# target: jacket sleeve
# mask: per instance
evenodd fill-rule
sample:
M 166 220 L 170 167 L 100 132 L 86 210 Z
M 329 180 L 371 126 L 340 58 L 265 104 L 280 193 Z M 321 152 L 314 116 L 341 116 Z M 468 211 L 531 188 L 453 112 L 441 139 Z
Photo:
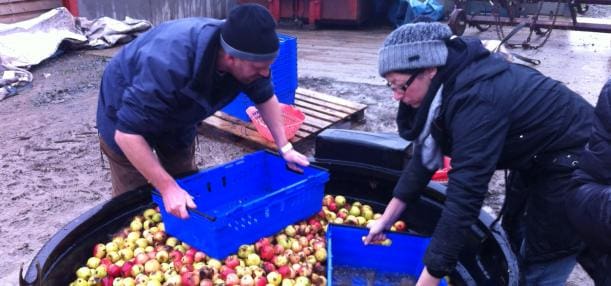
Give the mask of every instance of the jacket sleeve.
M 133 73 L 125 76 L 130 83 L 123 93 L 123 102 L 117 114 L 118 119 L 117 129 L 126 133 L 145 135 L 154 135 L 164 131 L 165 122 L 173 115 L 172 110 L 180 104 L 179 91 L 191 79 L 194 54 L 188 45 L 176 43 L 177 39 L 162 39 L 153 40 L 149 45 L 141 47 L 127 64 L 136 65 L 130 69 Z
M 420 145 L 415 145 L 412 158 L 408 161 L 407 165 L 404 169 L 393 191 L 393 196 L 408 204 L 417 200 L 420 195 L 430 180 L 434 172 L 432 172 L 422 165 Z
M 453 114 L 452 118 L 445 119 L 449 124 L 449 133 L 452 143 L 452 168 L 450 172 L 445 205 L 424 258 L 427 269 L 433 276 L 440 277 L 447 275 L 455 268 L 459 254 L 465 242 L 466 234 L 472 225 L 476 222 L 488 188 L 488 184 L 496 168 L 497 162 L 501 154 L 509 127 L 509 120 L 506 109 L 509 104 L 502 104 L 486 98 L 485 94 L 474 89 L 466 92 L 476 94 L 476 96 L 465 96 L 463 101 L 455 104 L 447 114 Z
M 599 97 L 594 113 L 592 130 L 587 147 L 580 160 L 580 167 L 602 184 L 611 184 L 611 107 L 611 79 L 609 79 L 603 88 Z

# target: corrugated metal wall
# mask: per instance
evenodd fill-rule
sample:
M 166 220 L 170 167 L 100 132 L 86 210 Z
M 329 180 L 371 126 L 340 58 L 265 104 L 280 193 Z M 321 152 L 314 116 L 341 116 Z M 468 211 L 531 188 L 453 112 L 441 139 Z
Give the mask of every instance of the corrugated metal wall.
M 10 23 L 30 19 L 36 17 L 52 8 L 61 7 L 61 0 L 0 0 L 0 23 Z
M 128 16 L 132 18 L 149 20 L 154 24 L 173 19 L 202 16 L 204 17 L 225 18 L 229 10 L 236 5 L 237 0 L 78 0 L 79 15 L 91 19 L 103 16 L 106 16 L 121 20 Z

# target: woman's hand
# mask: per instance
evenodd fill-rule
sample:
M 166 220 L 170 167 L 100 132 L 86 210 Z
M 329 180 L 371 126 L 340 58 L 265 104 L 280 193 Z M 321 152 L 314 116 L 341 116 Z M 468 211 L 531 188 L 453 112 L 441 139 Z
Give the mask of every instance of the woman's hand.
M 380 242 L 386 239 L 386 237 L 383 232 L 389 229 L 388 224 L 386 221 L 381 218 L 377 220 L 376 220 L 369 226 L 370 230 L 368 234 L 363 241 L 365 245 L 373 243 Z

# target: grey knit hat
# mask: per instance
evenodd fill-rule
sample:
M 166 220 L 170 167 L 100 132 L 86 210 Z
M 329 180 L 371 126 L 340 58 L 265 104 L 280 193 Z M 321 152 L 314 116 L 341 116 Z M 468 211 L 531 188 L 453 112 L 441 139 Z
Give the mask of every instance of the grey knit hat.
M 387 36 L 382 47 L 379 52 L 379 73 L 382 77 L 389 72 L 401 70 L 433 67 L 445 65 L 448 55 L 448 51 L 444 41 L 452 36 L 452 30 L 445 24 L 434 22 L 420 22 L 418 23 L 404 24 L 396 29 Z

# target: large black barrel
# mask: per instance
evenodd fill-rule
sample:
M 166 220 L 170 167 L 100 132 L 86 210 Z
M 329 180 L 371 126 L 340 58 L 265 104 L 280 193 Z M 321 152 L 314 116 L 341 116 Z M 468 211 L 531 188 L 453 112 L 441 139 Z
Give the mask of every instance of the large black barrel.
M 401 165 L 396 156 L 409 158 L 409 144 L 392 135 L 345 131 L 329 130 L 318 137 L 315 164 L 329 170 L 331 175 L 325 193 L 341 194 L 353 199 L 371 204 L 380 213 L 391 198 L 393 187 L 399 177 Z M 92 255 L 91 251 L 96 243 L 110 240 L 113 234 L 129 224 L 133 216 L 153 205 L 150 190 L 140 189 L 122 195 L 91 209 L 58 231 L 43 247 L 34 258 L 20 281 L 20 285 L 67 285 L 74 280 L 73 273 Z M 471 227 L 466 246 L 460 256 L 459 264 L 450 277 L 453 285 L 518 285 L 519 274 L 515 258 L 502 231 L 497 226 L 492 230 L 489 226 L 493 219 L 488 213 L 482 211 L 476 224 Z M 445 186 L 431 182 L 419 202 L 404 213 L 402 219 L 408 222 L 409 230 L 426 235 L 431 234 L 442 210 L 445 196 Z M 341 149 L 341 152 L 333 152 L 333 149 Z

